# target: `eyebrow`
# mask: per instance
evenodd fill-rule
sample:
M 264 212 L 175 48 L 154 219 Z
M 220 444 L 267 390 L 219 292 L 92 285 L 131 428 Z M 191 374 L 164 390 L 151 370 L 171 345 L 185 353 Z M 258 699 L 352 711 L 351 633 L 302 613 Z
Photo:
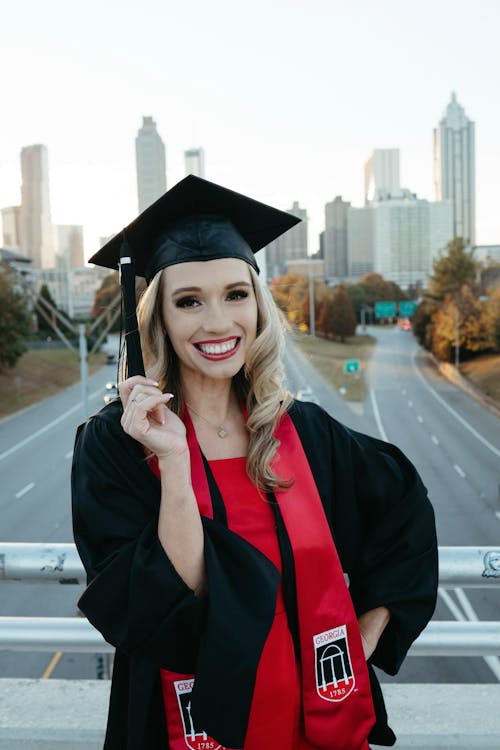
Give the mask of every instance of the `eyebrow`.
M 172 297 L 173 297 L 179 294 L 191 292 L 203 292 L 202 288 L 194 286 L 184 287 L 176 289 L 172 293 Z M 227 284 L 224 288 L 225 290 L 229 290 L 238 287 L 252 287 L 251 283 L 246 281 L 240 281 Z

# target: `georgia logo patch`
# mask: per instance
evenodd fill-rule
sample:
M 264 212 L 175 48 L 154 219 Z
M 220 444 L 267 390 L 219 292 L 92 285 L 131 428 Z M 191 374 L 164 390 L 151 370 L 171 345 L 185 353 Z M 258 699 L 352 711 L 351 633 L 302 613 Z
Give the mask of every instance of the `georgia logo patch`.
M 192 750 L 226 750 L 217 741 L 210 737 L 203 731 L 195 728 L 191 714 L 191 694 L 194 682 L 193 678 L 184 680 L 174 681 L 174 685 L 184 732 L 184 739 L 186 746 Z
M 346 624 L 313 636 L 315 652 L 316 689 L 319 696 L 326 701 L 339 702 L 345 699 L 353 691 L 355 684 L 355 678 L 350 658 Z

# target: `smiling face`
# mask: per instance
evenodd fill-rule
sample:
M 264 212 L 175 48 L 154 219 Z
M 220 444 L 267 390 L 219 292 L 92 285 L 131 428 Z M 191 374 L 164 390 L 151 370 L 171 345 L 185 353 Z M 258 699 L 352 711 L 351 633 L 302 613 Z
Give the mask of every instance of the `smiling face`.
M 247 353 L 256 336 L 258 311 L 249 267 L 246 262 L 235 258 L 225 258 L 216 260 L 181 263 L 166 268 L 163 272 L 163 319 L 167 333 L 179 360 L 181 378 L 214 379 L 218 380 L 231 379 L 244 366 Z

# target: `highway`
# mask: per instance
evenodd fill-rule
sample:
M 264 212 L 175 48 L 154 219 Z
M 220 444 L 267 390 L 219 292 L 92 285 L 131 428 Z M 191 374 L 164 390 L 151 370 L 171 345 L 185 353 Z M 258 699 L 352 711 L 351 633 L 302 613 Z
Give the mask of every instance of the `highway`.
M 409 456 L 421 474 L 435 508 L 440 545 L 483 545 L 498 548 L 500 540 L 500 433 L 498 419 L 436 374 L 411 334 L 394 328 L 373 327 L 368 331 L 378 339 L 368 372 L 369 392 L 364 404 L 347 404 L 289 343 L 286 353 L 287 382 L 292 392 L 309 385 L 325 409 L 350 427 L 393 442 Z M 69 476 L 75 428 L 83 418 L 78 385 L 0 422 L 0 467 L 2 482 L 0 492 L 1 540 L 8 541 L 72 542 L 70 508 Z M 1 584 L 0 615 L 36 615 L 69 616 L 76 613 L 77 586 Z M 94 656 L 74 654 L 60 655 L 0 652 L 0 676 L 18 677 L 95 678 L 101 666 Z M 407 659 L 397 679 L 414 682 L 500 682 L 500 664 L 497 657 L 464 659 Z M 500 619 L 500 590 L 459 590 L 440 591 L 436 619 Z M 116 378 L 116 366 L 107 366 L 89 380 L 90 412 L 101 407 L 105 383 Z

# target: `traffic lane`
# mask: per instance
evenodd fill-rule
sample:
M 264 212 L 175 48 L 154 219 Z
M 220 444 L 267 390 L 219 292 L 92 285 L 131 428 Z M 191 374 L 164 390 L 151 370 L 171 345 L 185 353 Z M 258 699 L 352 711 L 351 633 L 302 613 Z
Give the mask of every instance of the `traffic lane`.
M 60 423 L 74 414 L 79 421 L 83 421 L 83 414 L 81 400 L 81 387 L 78 383 L 62 391 L 15 414 L 8 416 L 0 421 L 0 465 L 3 469 L 4 453 L 9 453 L 17 445 L 28 440 L 27 445 L 33 445 L 31 438 L 41 431 L 40 438 L 48 434 Z M 104 392 L 106 382 L 116 380 L 116 366 L 109 365 L 102 368 L 89 378 L 88 384 L 89 400 L 89 413 L 98 408 L 99 400 Z
M 436 427 L 427 432 L 425 421 L 421 423 L 415 419 L 414 413 L 403 404 L 399 405 L 394 394 L 378 390 L 377 395 L 380 413 L 389 440 L 400 447 L 415 465 L 425 484 L 436 511 L 438 534 L 441 544 L 452 545 L 471 544 L 470 540 L 474 538 L 474 544 L 494 544 L 497 530 L 492 521 L 497 520 L 485 500 L 481 488 L 484 484 L 487 471 L 478 461 L 477 468 L 477 482 L 472 473 L 472 466 L 466 451 L 474 452 L 475 446 L 464 447 L 461 456 L 451 455 L 448 445 L 451 441 L 449 435 L 445 434 L 445 425 L 440 431 Z M 467 475 L 457 472 L 458 460 L 467 470 Z M 434 444 L 431 438 L 437 432 L 439 436 L 439 445 Z
M 426 352 L 420 350 L 417 355 L 417 366 L 428 383 L 458 414 L 476 428 L 496 449 L 500 451 L 499 421 L 498 417 L 451 383 L 441 375 Z
M 352 429 L 378 437 L 371 410 L 367 410 L 366 402 L 357 402 L 351 405 L 342 398 L 314 367 L 306 356 L 295 347 L 292 340 L 287 337 L 287 344 L 284 357 L 287 386 L 293 395 L 300 389 L 309 386 L 318 399 L 321 405 L 331 416 Z
M 475 499 L 474 507 L 479 506 L 487 511 L 485 544 L 491 543 L 491 511 L 488 506 L 494 505 L 497 469 L 493 455 L 467 431 L 457 430 L 454 418 L 445 411 L 441 416 L 438 403 L 435 409 L 426 390 L 415 390 L 404 352 L 400 354 L 386 346 L 382 353 L 384 358 L 385 376 L 381 379 L 377 361 L 381 354 L 377 352 L 374 360 L 375 374 L 376 393 L 382 418 L 385 423 L 388 439 L 400 446 L 416 464 L 433 496 L 452 497 L 457 493 L 463 499 Z M 442 504 L 441 509 L 443 513 L 456 511 L 451 502 L 448 507 Z M 402 379 L 400 375 L 402 369 L 406 369 L 408 376 Z M 453 492 L 449 486 L 450 482 L 453 486 Z M 445 541 L 451 544 L 452 540 Z

